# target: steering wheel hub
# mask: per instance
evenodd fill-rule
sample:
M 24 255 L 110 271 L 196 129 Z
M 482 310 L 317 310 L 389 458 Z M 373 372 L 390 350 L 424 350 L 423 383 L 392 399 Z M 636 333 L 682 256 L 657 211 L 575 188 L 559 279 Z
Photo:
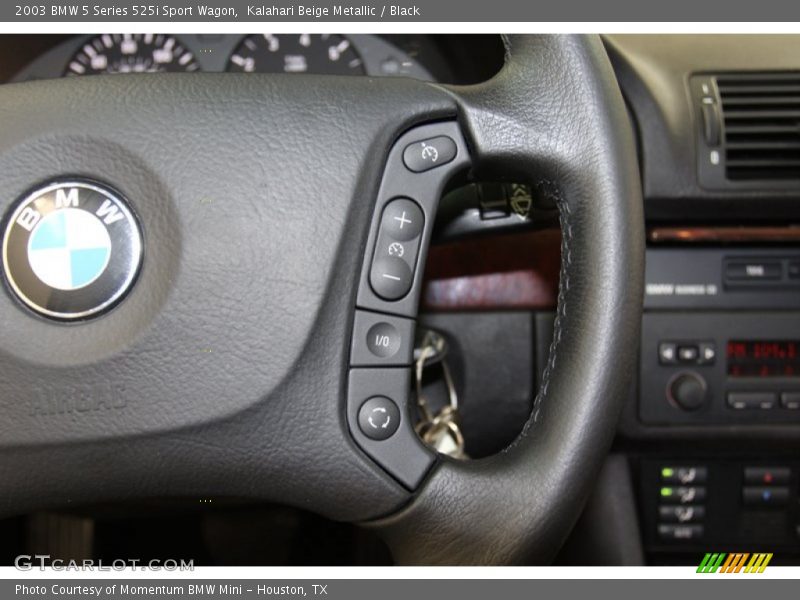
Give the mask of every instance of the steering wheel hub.
M 141 229 L 132 211 L 120 194 L 99 183 L 68 180 L 53 183 L 38 189 L 19 202 L 9 217 L 4 233 L 2 254 L 5 277 L 11 289 L 27 307 L 46 317 L 65 320 L 85 319 L 98 316 L 118 303 L 133 285 L 141 264 L 143 252 Z

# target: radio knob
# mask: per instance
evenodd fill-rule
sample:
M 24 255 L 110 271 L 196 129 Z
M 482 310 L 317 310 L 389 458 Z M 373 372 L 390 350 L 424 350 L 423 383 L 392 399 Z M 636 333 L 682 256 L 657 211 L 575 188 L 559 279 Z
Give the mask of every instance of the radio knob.
M 667 393 L 668 397 L 679 407 L 684 410 L 689 411 L 697 410 L 705 404 L 706 400 L 707 386 L 703 377 L 695 373 L 690 372 L 678 374 L 668 385 Z

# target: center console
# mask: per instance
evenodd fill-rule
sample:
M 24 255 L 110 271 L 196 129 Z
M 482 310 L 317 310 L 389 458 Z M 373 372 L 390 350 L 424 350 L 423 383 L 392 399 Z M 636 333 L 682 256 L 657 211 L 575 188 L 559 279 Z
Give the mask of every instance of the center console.
M 638 384 L 634 406 L 623 423 L 628 434 L 644 441 L 649 450 L 635 457 L 645 548 L 654 563 L 682 553 L 688 556 L 707 551 L 773 552 L 785 558 L 800 555 L 800 457 L 795 450 L 800 436 L 800 251 L 797 247 L 671 246 L 648 249 L 645 299 Z

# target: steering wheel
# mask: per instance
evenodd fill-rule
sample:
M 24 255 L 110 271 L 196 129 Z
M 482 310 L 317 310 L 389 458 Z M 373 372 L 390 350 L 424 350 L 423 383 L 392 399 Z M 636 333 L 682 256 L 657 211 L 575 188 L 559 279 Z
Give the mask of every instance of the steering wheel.
M 642 206 L 632 131 L 616 80 L 599 37 L 587 36 L 506 37 L 506 65 L 496 77 L 478 86 L 450 87 L 403 79 L 211 74 L 90 77 L 0 86 L 0 170 L 6 285 L 0 296 L 0 512 L 7 515 L 44 508 L 153 497 L 233 498 L 284 503 L 335 519 L 373 526 L 387 541 L 397 561 L 406 564 L 546 562 L 552 558 L 577 518 L 613 436 L 635 359 L 641 313 L 644 243 Z M 409 410 L 410 339 L 436 203 L 449 182 L 469 176 L 527 182 L 557 203 L 562 227 L 562 266 L 554 342 L 532 415 L 522 434 L 505 452 L 483 460 L 457 461 L 436 456 L 414 436 Z M 22 217 L 26 207 L 46 212 L 87 210 L 86 189 L 100 194 L 80 223 L 99 218 L 111 239 L 109 264 L 129 275 L 102 289 L 61 290 L 36 268 L 37 224 Z M 19 273 L 30 267 L 40 277 L 37 301 Z M 385 242 L 404 244 L 404 256 L 383 256 Z M 130 212 L 108 224 L 115 205 Z M 127 233 L 117 238 L 111 227 L 125 223 Z M 76 310 L 82 301 L 99 310 Z

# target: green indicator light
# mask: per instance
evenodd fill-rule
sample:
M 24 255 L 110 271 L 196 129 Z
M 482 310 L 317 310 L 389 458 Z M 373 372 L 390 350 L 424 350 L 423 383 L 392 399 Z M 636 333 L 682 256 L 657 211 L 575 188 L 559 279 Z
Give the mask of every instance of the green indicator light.
M 663 478 L 668 478 L 673 476 L 674 474 L 674 469 L 667 467 L 663 467 L 661 471 L 661 474 Z
M 671 496 L 673 491 L 672 488 L 668 487 L 662 487 L 661 490 L 661 496 L 663 497 L 667 497 Z

